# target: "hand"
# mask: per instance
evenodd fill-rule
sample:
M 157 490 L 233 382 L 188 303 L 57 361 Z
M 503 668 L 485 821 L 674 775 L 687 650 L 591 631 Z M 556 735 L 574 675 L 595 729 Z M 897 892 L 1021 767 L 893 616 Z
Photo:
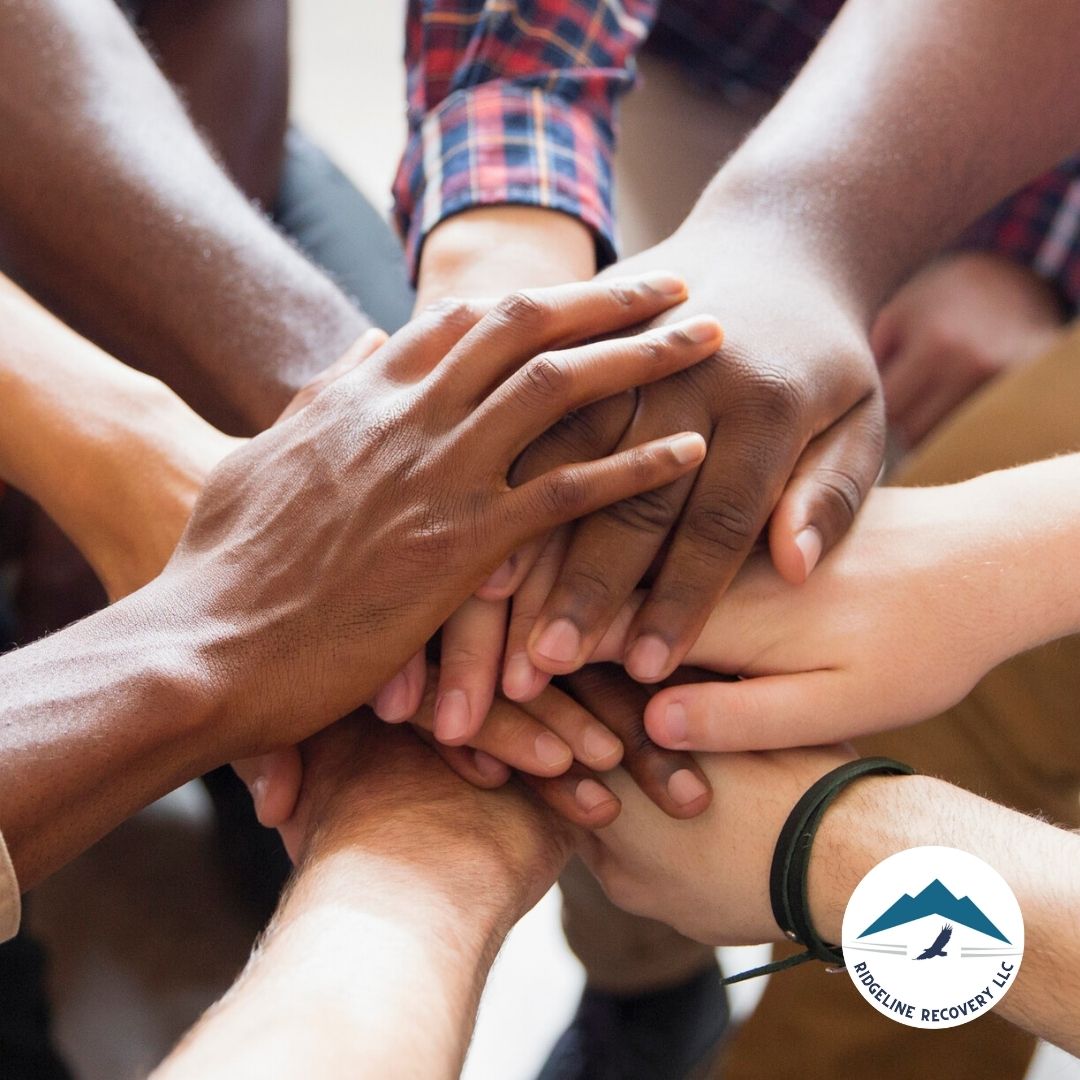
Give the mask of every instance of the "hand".
M 678 749 L 731 751 L 775 748 L 833 742 L 903 725 L 935 715 L 959 701 L 990 668 L 1024 647 L 1002 623 L 1000 612 L 1012 608 L 1002 595 L 1003 556 L 992 537 L 1001 532 L 1000 510 L 1005 496 L 985 493 L 989 477 L 963 484 L 923 489 L 880 488 L 871 493 L 854 528 L 804 585 L 785 583 L 762 555 L 753 558 L 714 612 L 687 660 L 697 666 L 743 678 L 739 681 L 689 684 L 663 689 L 647 705 L 644 727 L 658 744 Z M 625 609 L 596 654 L 599 660 L 620 654 L 634 611 Z M 1006 623 L 1023 623 L 1015 607 Z
M 615 669 L 601 665 L 592 665 L 560 681 L 585 709 L 621 738 L 624 748 L 623 769 L 634 781 L 645 795 L 665 814 L 676 819 L 690 818 L 701 813 L 710 805 L 712 794 L 707 779 L 693 758 L 687 754 L 670 752 L 657 747 L 645 733 L 643 717 L 650 693 L 631 681 Z
M 515 920 L 537 901 L 553 883 L 571 850 L 571 829 L 514 784 L 495 791 L 479 791 L 451 773 L 407 728 L 387 727 L 363 712 L 338 723 L 303 743 L 304 786 L 296 812 L 280 831 L 291 856 L 299 863 L 327 857 L 333 850 L 355 848 L 380 855 L 400 873 L 414 874 L 462 897 L 470 908 L 513 896 L 510 919 Z
M 506 784 L 515 769 L 546 803 L 573 824 L 594 828 L 610 822 L 619 812 L 619 803 L 592 770 L 604 773 L 618 765 L 623 756 L 623 745 L 613 733 L 573 699 L 552 686 L 527 706 L 496 698 L 481 730 L 464 746 L 445 746 L 434 738 L 436 723 L 434 679 L 412 723 L 417 732 L 459 776 L 479 788 L 492 789 Z M 236 770 L 251 791 L 257 818 L 265 827 L 280 828 L 293 816 L 301 785 L 302 766 L 295 748 L 237 762 Z
M 870 338 L 881 371 L 888 419 L 907 447 L 916 445 L 956 407 L 983 384 L 1006 370 L 1030 361 L 1047 349 L 1064 324 L 1062 306 L 1052 287 L 1027 268 L 999 256 L 981 253 L 950 255 L 930 265 L 900 289 L 877 317 Z
M 616 400 L 574 415 L 560 438 L 575 446 L 613 429 L 624 447 L 676 424 L 696 430 L 709 440 L 709 455 L 698 476 L 598 512 L 577 527 L 556 582 L 528 638 L 528 659 L 539 672 L 558 674 L 574 670 L 587 660 L 620 608 L 648 571 L 671 533 L 670 544 L 626 640 L 625 668 L 638 681 L 659 682 L 677 667 L 767 524 L 774 564 L 788 581 L 801 582 L 844 533 L 880 469 L 884 429 L 878 381 L 860 313 L 844 305 L 835 284 L 800 250 L 775 244 L 768 225 L 758 231 L 738 219 L 721 234 L 716 226 L 692 220 L 666 242 L 619 265 L 615 273 L 640 272 L 660 264 L 677 266 L 692 284 L 690 301 L 678 311 L 717 310 L 725 314 L 725 347 L 700 365 L 639 391 L 637 403 Z M 520 572 L 502 588 L 506 596 L 521 582 Z M 551 452 L 550 441 L 535 452 Z
M 512 297 L 485 316 L 467 304 L 444 306 L 415 321 L 364 364 L 325 390 L 295 418 L 257 437 L 222 463 L 210 478 L 174 557 L 159 580 L 165 603 L 181 594 L 192 613 L 192 632 L 209 635 L 203 681 L 215 727 L 234 759 L 300 740 L 366 701 L 510 553 L 528 539 L 610 502 L 671 482 L 699 465 L 705 447 L 697 434 L 670 437 L 603 460 L 557 469 L 513 489 L 506 482 L 511 464 L 527 445 L 568 411 L 695 363 L 713 350 L 721 332 L 713 319 L 700 318 L 650 334 L 551 353 L 560 343 L 640 323 L 683 297 L 683 284 L 664 274 L 649 279 L 568 287 Z
M 674 821 L 649 802 L 620 769 L 607 780 L 622 801 L 623 811 L 611 826 L 586 835 L 581 855 L 612 901 L 629 912 L 662 921 L 692 939 L 711 944 L 753 944 L 783 939 L 773 918 L 769 896 L 769 877 L 773 852 L 781 829 L 796 802 L 815 781 L 853 756 L 846 749 L 835 747 L 773 753 L 708 755 L 700 761 L 716 793 L 712 806 L 691 821 Z

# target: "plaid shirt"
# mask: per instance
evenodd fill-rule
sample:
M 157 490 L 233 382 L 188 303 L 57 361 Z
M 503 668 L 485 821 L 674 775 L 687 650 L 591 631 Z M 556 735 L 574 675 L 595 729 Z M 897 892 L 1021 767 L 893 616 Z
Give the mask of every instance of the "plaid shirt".
M 779 94 L 807 59 L 844 0 L 652 0 L 409 0 L 407 32 L 409 139 L 394 187 L 397 217 L 414 269 L 424 237 L 443 219 L 471 207 L 511 203 L 559 209 L 580 219 L 595 233 L 601 264 L 613 260 L 612 165 L 615 108 L 619 97 L 634 84 L 634 56 L 652 32 L 652 45 L 673 55 L 702 80 L 735 102 L 749 90 Z M 1080 158 L 1078 154 L 1003 203 L 967 232 L 960 246 L 994 251 L 1024 263 L 1055 284 L 1074 312 L 1080 307 Z

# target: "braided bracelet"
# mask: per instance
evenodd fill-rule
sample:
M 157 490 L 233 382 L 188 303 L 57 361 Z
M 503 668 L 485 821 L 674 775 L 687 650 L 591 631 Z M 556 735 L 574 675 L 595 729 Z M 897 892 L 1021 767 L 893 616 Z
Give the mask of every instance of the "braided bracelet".
M 821 960 L 834 969 L 842 968 L 845 964 L 842 947 L 825 942 L 815 931 L 809 913 L 808 888 L 808 871 L 813 839 L 827 809 L 844 788 L 857 779 L 870 775 L 912 775 L 915 770 L 910 766 L 888 758 L 874 757 L 848 762 L 829 772 L 810 787 L 795 805 L 781 831 L 774 851 L 770 875 L 770 895 L 773 914 L 777 924 L 789 939 L 802 945 L 804 952 L 725 978 L 724 985 L 780 971 L 814 959 Z

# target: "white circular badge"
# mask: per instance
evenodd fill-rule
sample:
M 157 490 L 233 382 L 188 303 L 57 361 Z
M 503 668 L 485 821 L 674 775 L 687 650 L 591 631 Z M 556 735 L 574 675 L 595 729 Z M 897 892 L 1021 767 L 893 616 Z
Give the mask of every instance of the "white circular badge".
M 842 942 L 847 971 L 861 994 L 878 1011 L 902 1024 L 925 1029 L 953 1027 L 972 1021 L 992 1009 L 1011 988 L 1020 966 L 1025 941 L 1021 909 L 1009 885 L 991 866 L 971 854 L 954 848 L 927 846 L 904 850 L 882 861 L 865 876 L 851 896 L 843 919 Z

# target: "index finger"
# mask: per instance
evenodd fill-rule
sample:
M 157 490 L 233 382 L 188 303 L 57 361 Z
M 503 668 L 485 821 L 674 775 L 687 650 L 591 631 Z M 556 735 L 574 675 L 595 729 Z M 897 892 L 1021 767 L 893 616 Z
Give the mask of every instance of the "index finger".
M 754 418 L 728 420 L 713 436 L 709 454 L 699 473 L 670 548 L 656 580 L 635 617 L 626 639 L 625 666 L 631 676 L 641 682 L 654 683 L 666 678 L 680 664 L 699 635 L 716 603 L 727 589 L 759 538 L 794 468 L 802 447 L 787 433 L 772 432 L 763 439 L 760 423 Z

